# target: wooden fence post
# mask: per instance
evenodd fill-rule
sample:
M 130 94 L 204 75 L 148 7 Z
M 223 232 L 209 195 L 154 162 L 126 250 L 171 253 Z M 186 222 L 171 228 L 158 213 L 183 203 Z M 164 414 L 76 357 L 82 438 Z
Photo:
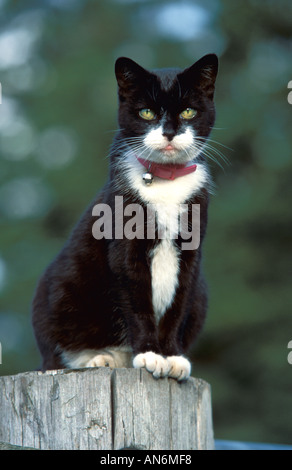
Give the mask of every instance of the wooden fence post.
M 186 382 L 181 383 L 167 378 L 156 380 L 146 370 L 126 369 L 91 368 L 87 369 L 49 371 L 44 373 L 38 372 L 28 372 L 12 376 L 0 376 L 0 441 L 13 445 L 46 450 L 51 449 L 67 450 L 71 449 L 100 450 L 137 449 L 148 450 L 214 450 L 210 388 L 207 383 L 200 379 L 191 378 Z

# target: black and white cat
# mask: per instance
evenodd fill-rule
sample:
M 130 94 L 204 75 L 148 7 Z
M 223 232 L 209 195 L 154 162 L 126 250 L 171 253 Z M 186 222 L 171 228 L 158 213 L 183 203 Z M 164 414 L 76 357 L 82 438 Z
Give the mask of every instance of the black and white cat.
M 213 99 L 218 66 L 217 55 L 209 54 L 187 69 L 164 69 L 147 71 L 129 58 L 119 58 L 116 63 L 116 74 L 119 92 L 119 128 L 110 152 L 110 172 L 108 181 L 82 217 L 61 252 L 46 270 L 39 283 L 33 302 L 33 324 L 38 345 L 43 358 L 42 369 L 93 367 L 101 366 L 146 368 L 155 378 L 168 376 L 181 380 L 187 379 L 191 371 L 190 362 L 184 355 L 202 328 L 207 308 L 206 286 L 201 270 L 201 251 L 207 223 L 208 196 L 211 182 L 203 151 L 215 120 L 215 109 Z M 110 207 L 115 214 L 117 195 L 122 202 L 119 208 L 129 221 L 127 209 L 134 204 L 146 210 L 148 206 L 155 208 L 155 237 L 146 237 L 149 219 L 144 219 L 144 237 L 115 236 L 115 217 L 113 221 L 112 237 L 93 237 L 93 227 L 96 217 L 95 206 Z M 200 245 L 195 249 L 182 249 L 183 239 L 177 223 L 181 205 L 185 206 L 191 221 L 193 205 L 200 205 Z

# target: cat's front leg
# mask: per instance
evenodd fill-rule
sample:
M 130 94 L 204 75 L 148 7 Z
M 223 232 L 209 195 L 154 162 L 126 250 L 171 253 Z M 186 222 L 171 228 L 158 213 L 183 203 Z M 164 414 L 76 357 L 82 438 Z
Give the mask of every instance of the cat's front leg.
M 160 335 L 159 339 L 161 350 L 168 364 L 168 376 L 175 379 L 179 381 L 187 380 L 190 376 L 191 372 L 191 364 L 189 360 L 182 354 L 183 352 L 182 348 L 179 346 L 181 342 L 180 340 L 179 329 L 180 324 L 179 319 L 174 315 L 169 314 L 167 318 L 163 318 L 160 327 Z
M 139 335 L 137 330 L 135 336 L 135 345 L 133 348 L 134 353 L 133 366 L 135 368 L 144 368 L 153 375 L 154 378 L 167 377 L 167 376 L 175 379 L 181 381 L 188 379 L 191 372 L 191 364 L 185 357 L 181 355 L 181 352 L 175 341 L 175 335 L 169 335 L 172 337 L 164 344 L 158 344 L 155 338 L 155 323 L 152 324 L 153 330 L 149 329 L 147 335 L 143 334 Z M 146 323 L 139 331 L 146 332 Z
M 149 351 L 150 352 L 141 353 L 136 355 L 133 360 L 133 368 L 145 368 L 148 372 L 152 373 L 153 377 L 156 378 L 164 377 L 168 376 L 171 368 L 171 363 L 165 358 L 159 354 Z
M 153 377 L 156 378 L 170 377 L 175 379 L 179 381 L 187 380 L 190 376 L 191 372 L 191 364 L 188 359 L 182 356 L 172 356 L 164 357 L 161 355 L 151 352 L 147 352 L 145 353 L 141 353 L 135 356 L 133 362 L 133 368 L 145 368 L 148 372 L 152 373 Z
M 133 360 L 133 367 L 137 369 L 145 368 L 148 372 L 152 374 L 154 378 L 158 378 L 167 376 L 171 365 L 161 353 L 159 343 L 157 337 L 157 330 L 154 319 L 150 317 L 146 320 L 140 316 L 136 314 L 136 320 L 139 316 L 139 321 L 140 325 L 139 330 L 136 324 L 135 332 L 132 336 L 133 340 L 132 346 L 134 355 Z
M 169 367 L 168 376 L 178 380 L 178 381 L 182 381 L 187 379 L 190 377 L 191 371 L 191 364 L 189 360 L 183 356 L 168 356 L 166 359 L 168 363 Z

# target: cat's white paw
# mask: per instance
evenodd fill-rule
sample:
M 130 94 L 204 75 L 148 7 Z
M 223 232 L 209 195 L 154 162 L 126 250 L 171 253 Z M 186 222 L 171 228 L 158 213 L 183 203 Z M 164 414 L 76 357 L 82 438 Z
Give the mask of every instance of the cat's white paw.
M 181 356 L 170 356 L 166 358 L 169 365 L 169 369 L 168 376 L 176 379 L 179 381 L 185 380 L 189 378 L 191 371 L 191 365 L 190 363 L 185 357 Z
M 111 355 L 107 354 L 99 354 L 95 356 L 86 363 L 85 367 L 106 367 L 115 368 L 115 363 L 114 359 Z
M 145 353 L 141 353 L 135 356 L 133 360 L 133 368 L 145 368 L 151 373 L 152 373 L 155 378 L 163 377 L 167 376 L 170 368 L 168 361 L 160 355 L 156 354 L 152 352 L 147 352 Z

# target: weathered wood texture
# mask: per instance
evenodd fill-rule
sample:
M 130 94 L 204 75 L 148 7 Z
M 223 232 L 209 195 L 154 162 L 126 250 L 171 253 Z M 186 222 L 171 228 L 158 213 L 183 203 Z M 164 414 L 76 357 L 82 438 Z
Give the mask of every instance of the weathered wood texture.
M 45 373 L 29 372 L 13 376 L 0 377 L 0 441 L 14 445 L 30 447 L 38 449 L 74 449 L 105 450 L 120 449 L 167 450 L 205 450 L 214 448 L 212 423 L 210 386 L 200 379 L 190 378 L 187 382 L 181 383 L 168 378 L 155 380 L 146 370 L 95 368 L 90 369 L 49 371 Z

